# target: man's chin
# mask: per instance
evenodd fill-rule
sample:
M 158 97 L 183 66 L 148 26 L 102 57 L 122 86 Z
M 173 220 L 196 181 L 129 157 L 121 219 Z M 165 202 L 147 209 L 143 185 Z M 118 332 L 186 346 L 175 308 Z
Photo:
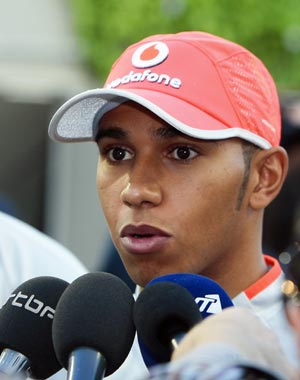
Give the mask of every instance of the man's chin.
M 149 273 L 147 274 L 143 273 L 138 275 L 132 276 L 131 277 L 135 283 L 136 284 L 141 287 L 143 288 L 152 280 L 159 277 L 170 274 L 179 273 L 183 271 L 174 270 L 172 271 L 168 270 L 164 271 L 163 270 L 161 271 L 155 271 L 155 273 Z

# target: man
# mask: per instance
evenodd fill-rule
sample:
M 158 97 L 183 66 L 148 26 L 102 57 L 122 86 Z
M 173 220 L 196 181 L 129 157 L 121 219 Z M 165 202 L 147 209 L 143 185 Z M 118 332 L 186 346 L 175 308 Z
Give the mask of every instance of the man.
M 152 278 L 169 273 L 186 272 L 204 275 L 219 283 L 231 297 L 235 305 L 250 308 L 280 336 L 282 348 L 290 360 L 296 360 L 295 340 L 288 323 L 281 298 L 280 287 L 284 278 L 279 265 L 275 259 L 263 255 L 261 245 L 264 208 L 279 194 L 287 172 L 288 158 L 285 150 L 280 145 L 281 122 L 277 92 L 272 78 L 260 60 L 241 46 L 211 34 L 200 32 L 183 32 L 176 34 L 151 36 L 129 47 L 114 64 L 103 88 L 87 91 L 72 98 L 59 109 L 51 121 L 49 135 L 57 141 L 95 141 L 99 148 L 99 162 L 97 174 L 97 184 L 100 201 L 115 245 L 131 278 L 139 287 L 144 287 Z M 130 367 L 131 378 L 142 372 L 136 352 L 128 357 L 123 371 Z M 120 368 L 120 376 L 125 376 Z

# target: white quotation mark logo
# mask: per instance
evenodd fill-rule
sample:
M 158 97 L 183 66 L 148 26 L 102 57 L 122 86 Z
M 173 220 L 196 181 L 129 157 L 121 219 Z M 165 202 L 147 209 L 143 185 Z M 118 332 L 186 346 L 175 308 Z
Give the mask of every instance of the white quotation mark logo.
M 165 43 L 161 42 L 149 42 L 139 47 L 134 53 L 132 57 L 132 63 L 135 67 L 140 68 L 145 68 L 154 66 L 162 62 L 168 57 L 169 51 L 168 47 Z
M 199 307 L 199 311 L 201 312 L 205 311 L 206 313 L 215 314 L 219 313 L 222 311 L 222 307 L 219 295 L 217 294 L 209 294 L 202 297 L 198 297 L 194 299 L 196 303 Z

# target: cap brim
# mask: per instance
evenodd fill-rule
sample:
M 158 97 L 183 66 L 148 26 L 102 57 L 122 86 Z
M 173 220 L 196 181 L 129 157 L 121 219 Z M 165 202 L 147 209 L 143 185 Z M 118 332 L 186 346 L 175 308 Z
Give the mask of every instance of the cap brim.
M 81 93 L 75 96 L 62 105 L 54 115 L 50 123 L 49 130 L 49 135 L 52 139 L 65 142 L 94 141 L 98 128 L 98 123 L 102 116 L 125 101 L 130 100 L 140 104 L 152 112 L 172 126 L 187 135 L 201 139 L 217 140 L 235 137 L 241 138 L 250 142 L 262 148 L 266 149 L 271 147 L 270 143 L 266 140 L 252 133 L 237 126 L 226 126 L 220 121 L 199 109 L 192 104 L 181 99 L 161 92 L 155 92 L 150 90 L 138 89 L 119 90 L 117 89 L 93 89 Z

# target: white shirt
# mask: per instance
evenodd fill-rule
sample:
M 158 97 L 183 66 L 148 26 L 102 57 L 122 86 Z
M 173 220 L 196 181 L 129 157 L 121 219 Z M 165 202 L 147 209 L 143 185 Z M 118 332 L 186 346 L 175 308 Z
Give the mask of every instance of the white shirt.
M 0 212 L 0 303 L 3 304 L 12 291 L 25 281 L 38 276 L 54 276 L 65 280 L 71 282 L 77 277 L 87 272 L 87 270 L 71 252 L 54 240 L 27 224 L 7 214 Z

